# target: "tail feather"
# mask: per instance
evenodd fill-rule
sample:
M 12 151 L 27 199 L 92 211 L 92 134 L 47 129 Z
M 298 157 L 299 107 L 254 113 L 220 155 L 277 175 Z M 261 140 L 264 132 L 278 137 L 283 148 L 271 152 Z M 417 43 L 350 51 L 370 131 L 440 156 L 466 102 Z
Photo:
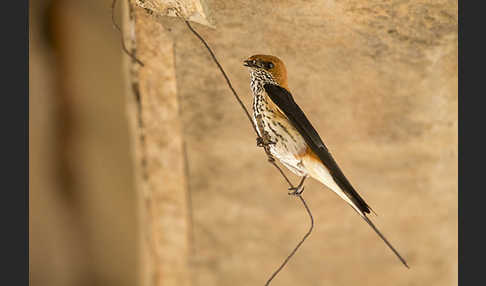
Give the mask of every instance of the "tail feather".
M 400 260 L 404 265 L 405 267 L 410 268 L 405 260 L 391 244 L 377 228 L 367 216 L 363 214 L 361 216 L 367 223 L 377 234 L 385 243 L 394 253 Z
M 367 223 L 377 234 L 394 253 L 407 268 L 410 268 L 404 259 L 377 228 L 367 216 L 360 204 L 348 196 L 336 182 L 329 172 L 327 168 L 319 162 L 305 158 L 304 158 L 304 164 L 309 172 L 310 176 L 321 182 L 333 191 L 350 205 Z M 370 209 L 374 214 L 374 211 L 365 203 L 366 207 L 368 213 Z

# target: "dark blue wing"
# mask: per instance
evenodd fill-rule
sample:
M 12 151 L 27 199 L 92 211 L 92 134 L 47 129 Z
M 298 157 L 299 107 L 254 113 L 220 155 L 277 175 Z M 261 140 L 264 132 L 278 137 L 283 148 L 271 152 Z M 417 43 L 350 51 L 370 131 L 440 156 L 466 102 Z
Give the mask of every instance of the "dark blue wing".
M 320 137 L 301 109 L 295 102 L 291 94 L 286 89 L 276 85 L 270 84 L 265 84 L 264 88 L 270 98 L 283 112 L 287 117 L 293 126 L 297 129 L 313 152 L 319 157 L 322 162 L 328 169 L 335 182 L 356 205 L 365 213 L 370 213 L 370 208 L 353 187 L 340 169 L 325 145 Z

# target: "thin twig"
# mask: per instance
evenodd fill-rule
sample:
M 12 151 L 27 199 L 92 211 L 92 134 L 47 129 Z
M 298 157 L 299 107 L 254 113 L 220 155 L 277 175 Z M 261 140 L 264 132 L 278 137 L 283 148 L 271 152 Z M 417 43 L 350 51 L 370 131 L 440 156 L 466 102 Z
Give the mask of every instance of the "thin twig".
M 133 53 L 129 52 L 125 44 L 123 33 L 118 25 L 115 20 L 115 12 L 114 12 L 117 1 L 118 0 L 113 0 L 111 8 L 112 12 L 112 23 L 115 28 L 115 29 L 119 31 L 121 36 L 121 40 L 122 50 L 136 62 L 142 66 L 143 67 L 144 67 L 144 63 L 136 57 Z
M 294 254 L 295 254 L 298 249 L 304 242 L 311 233 L 313 229 L 314 225 L 314 220 L 311 212 L 308 206 L 302 196 L 303 195 L 298 195 L 298 196 L 305 208 L 309 216 L 311 221 L 311 225 L 308 231 L 297 245 L 287 257 L 281 265 L 270 277 L 267 281 L 265 285 L 266 286 L 270 285 L 271 282 L 275 277 L 283 268 Z
M 176 12 L 178 16 L 182 18 L 183 19 L 187 26 L 196 37 L 204 44 L 211 56 L 213 60 L 216 64 L 224 77 L 228 85 L 241 107 L 244 111 L 248 119 L 251 123 L 256 134 L 257 133 L 258 134 L 256 127 L 248 111 L 238 95 L 237 94 L 224 70 L 217 59 L 212 50 L 207 43 L 198 32 L 194 30 L 188 21 L 180 16 L 181 15 L 177 12 Z
M 258 133 L 257 128 L 249 113 L 247 109 L 234 89 L 229 79 L 221 65 L 214 54 L 212 50 L 202 36 L 196 31 L 193 28 L 189 22 L 179 14 L 176 9 L 176 15 L 183 19 L 189 29 L 204 45 L 210 54 L 213 60 L 216 64 L 224 77 L 228 85 L 236 99 L 245 113 L 253 128 L 258 137 L 257 138 L 263 142 L 264 142 L 263 146 L 269 162 L 277 169 L 287 182 L 291 188 L 295 188 L 291 182 L 282 170 L 276 163 L 273 157 L 270 152 L 269 147 L 270 142 L 265 133 L 261 138 Z M 301 194 L 298 194 L 298 196 L 306 210 L 310 218 L 311 224 L 309 229 L 302 239 L 286 258 L 284 261 L 270 277 L 265 284 L 265 286 L 269 286 L 271 282 L 285 266 L 292 257 L 312 232 L 314 225 L 314 221 L 313 216 L 309 208 Z

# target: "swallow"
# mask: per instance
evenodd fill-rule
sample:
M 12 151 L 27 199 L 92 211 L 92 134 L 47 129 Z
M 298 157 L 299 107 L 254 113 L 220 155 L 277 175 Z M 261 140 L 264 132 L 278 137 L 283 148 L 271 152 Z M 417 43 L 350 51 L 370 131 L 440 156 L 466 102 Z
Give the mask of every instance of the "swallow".
M 289 194 L 298 195 L 304 190 L 303 185 L 306 178 L 311 177 L 325 185 L 353 208 L 376 233 L 408 269 L 409 267 L 405 260 L 378 229 L 367 216 L 372 210 L 347 179 L 336 162 L 321 138 L 304 113 L 294 100 L 288 86 L 287 75 L 287 70 L 282 60 L 272 55 L 253 55 L 244 61 L 243 65 L 249 68 L 250 76 L 250 87 L 253 94 L 253 111 L 252 118 L 260 138 L 268 138 L 268 147 L 271 155 L 278 159 L 286 168 L 302 178 L 297 187 L 291 188 Z M 261 146 L 262 142 L 257 139 L 257 143 Z

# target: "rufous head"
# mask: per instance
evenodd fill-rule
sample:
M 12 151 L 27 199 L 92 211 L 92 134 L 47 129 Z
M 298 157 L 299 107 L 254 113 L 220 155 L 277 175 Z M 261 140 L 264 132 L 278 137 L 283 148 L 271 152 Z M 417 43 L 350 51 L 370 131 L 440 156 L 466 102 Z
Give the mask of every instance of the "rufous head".
M 272 76 L 276 83 L 285 88 L 289 87 L 288 86 L 287 81 L 287 73 L 286 68 L 282 60 L 275 56 L 269 55 L 253 55 L 244 61 L 243 65 L 248 67 L 251 69 L 255 69 L 264 71 L 268 73 Z

